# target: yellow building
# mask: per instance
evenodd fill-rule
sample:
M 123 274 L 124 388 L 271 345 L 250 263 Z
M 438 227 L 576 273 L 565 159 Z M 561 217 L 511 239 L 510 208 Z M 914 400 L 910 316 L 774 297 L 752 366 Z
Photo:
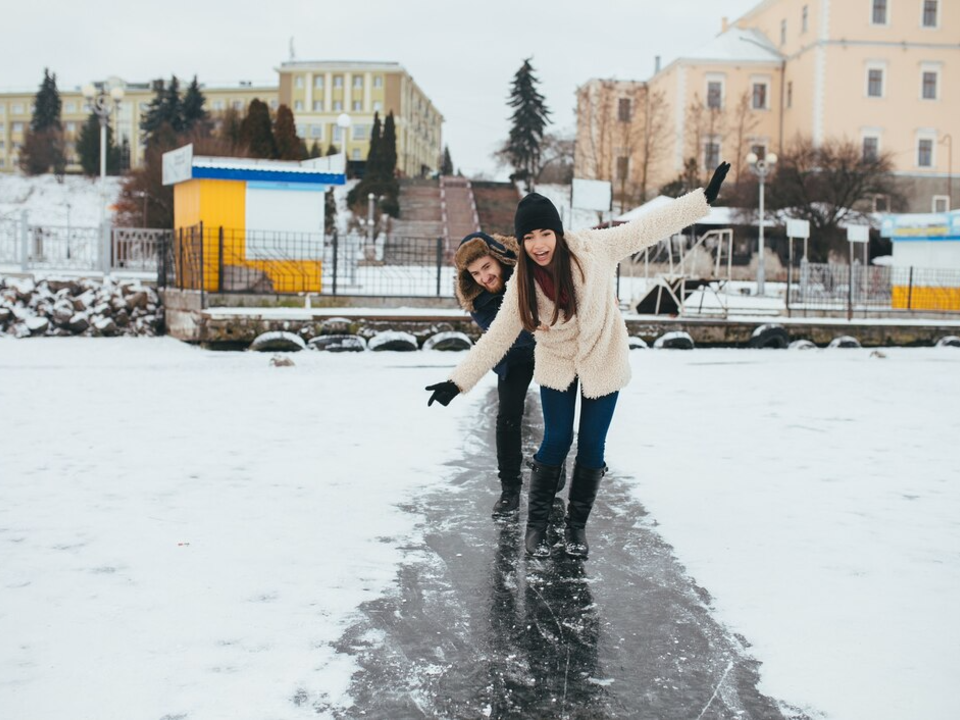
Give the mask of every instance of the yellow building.
M 279 99 L 293 111 L 300 135 L 310 144 L 316 139 L 323 146 L 333 145 L 341 149 L 341 130 L 336 121 L 341 113 L 349 114 L 351 122 L 345 142 L 350 161 L 366 160 L 374 114 L 378 112 L 382 121 L 389 112 L 393 112 L 396 125 L 397 139 L 398 171 L 406 176 L 413 177 L 431 174 L 439 169 L 442 151 L 441 128 L 443 117 L 405 69 L 397 63 L 313 61 L 288 61 L 280 65 Z
M 251 101 L 257 97 L 275 111 L 281 103 L 289 106 L 294 114 L 298 133 L 310 147 L 315 140 L 324 150 L 332 144 L 341 150 L 338 116 L 345 111 L 350 116 L 351 125 L 347 132 L 347 150 L 350 161 L 364 161 L 367 156 L 374 112 L 379 112 L 382 120 L 390 110 L 394 113 L 397 132 L 398 170 L 406 176 L 426 175 L 439 170 L 442 151 L 441 136 L 442 116 L 408 73 L 397 63 L 349 62 L 293 62 L 281 63 L 278 84 L 243 81 L 233 84 L 200 85 L 206 100 L 205 108 L 214 120 L 231 107 L 243 114 Z M 117 76 L 93 84 L 99 89 L 123 88 L 124 95 L 111 120 L 115 141 L 119 145 L 128 140 L 130 157 L 124 163 L 133 168 L 142 163 L 144 147 L 141 141 L 140 123 L 156 93 L 156 83 L 129 83 Z M 15 172 L 18 167 L 18 155 L 32 116 L 32 107 L 37 88 L 0 94 L 0 172 Z M 62 121 L 69 172 L 80 172 L 75 143 L 90 113 L 90 108 L 80 89 L 61 87 Z M 181 94 L 190 82 L 190 78 L 180 78 Z
M 943 0 L 765 0 L 729 26 L 724 18 L 720 35 L 696 51 L 679 58 L 634 88 L 610 87 L 613 97 L 603 102 L 589 101 L 591 81 L 578 92 L 578 149 L 575 172 L 577 176 L 612 180 L 636 199 L 641 184 L 637 170 L 647 157 L 647 193 L 681 175 L 687 158 L 695 158 L 702 177 L 722 158 L 732 161 L 735 176 L 748 152 L 781 151 L 797 136 L 810 137 L 816 144 L 832 138 L 856 141 L 865 155 L 890 152 L 898 183 L 909 203 L 907 210 L 919 212 L 943 211 L 960 206 L 960 182 L 951 182 L 953 173 L 960 170 L 960 150 L 953 141 L 960 138 L 960 94 L 951 91 L 960 73 L 960 3 Z M 627 90 L 644 98 L 648 111 L 642 121 L 655 135 L 653 142 L 639 143 L 654 148 L 647 156 L 612 141 L 598 176 L 582 150 L 602 107 L 615 115 Z M 885 209 L 886 198 L 876 198 L 876 209 Z M 618 168 L 627 173 L 627 184 L 615 174 Z

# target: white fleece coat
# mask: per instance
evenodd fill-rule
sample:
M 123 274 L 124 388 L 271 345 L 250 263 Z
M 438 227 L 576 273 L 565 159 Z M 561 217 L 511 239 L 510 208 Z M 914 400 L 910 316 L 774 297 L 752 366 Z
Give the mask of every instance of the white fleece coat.
M 579 375 L 583 396 L 597 398 L 622 389 L 630 380 L 628 333 L 615 294 L 616 265 L 623 259 L 672 235 L 707 215 L 709 206 L 702 190 L 698 189 L 634 221 L 609 229 L 576 231 L 565 234 L 565 240 L 583 271 L 582 278 L 575 263 L 571 263 L 578 308 L 577 315 L 567 319 L 561 311 L 557 324 L 535 332 L 535 379 L 542 386 L 564 392 Z M 522 329 L 518 305 L 517 284 L 515 274 L 507 283 L 501 310 L 488 330 L 449 377 L 464 392 L 468 392 L 507 352 Z M 555 305 L 536 284 L 536 292 L 540 322 L 548 322 L 553 316 Z

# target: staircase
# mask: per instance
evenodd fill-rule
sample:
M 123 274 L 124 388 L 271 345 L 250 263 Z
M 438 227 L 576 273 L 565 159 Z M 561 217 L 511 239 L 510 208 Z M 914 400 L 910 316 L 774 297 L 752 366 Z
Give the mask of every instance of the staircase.
M 437 238 L 443 235 L 443 227 L 441 211 L 441 188 L 438 181 L 425 179 L 405 179 L 400 181 L 400 193 L 399 198 L 400 218 L 392 221 L 390 235 L 397 237 Z
M 455 176 L 444 176 L 440 178 L 441 203 L 445 245 L 448 254 L 455 251 L 463 237 L 480 229 L 479 220 L 470 181 L 466 178 Z
M 517 205 L 520 199 L 520 195 L 513 183 L 505 183 L 485 181 L 476 181 L 471 184 L 480 226 L 484 232 L 491 234 L 496 233 L 512 236 L 514 232 L 514 217 Z

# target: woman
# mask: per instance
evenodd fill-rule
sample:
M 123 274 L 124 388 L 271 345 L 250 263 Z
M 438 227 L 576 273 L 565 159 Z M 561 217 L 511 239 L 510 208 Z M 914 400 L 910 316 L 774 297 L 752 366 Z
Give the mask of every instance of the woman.
M 545 430 L 543 441 L 532 463 L 525 545 L 528 553 L 538 557 L 549 556 L 551 549 L 546 539 L 548 519 L 565 459 L 573 440 L 573 424 L 577 395 L 582 395 L 578 448 L 569 494 L 563 541 L 567 555 L 586 558 L 589 549 L 584 529 L 605 471 L 604 446 L 619 392 L 630 380 L 628 335 L 614 291 L 615 270 L 619 261 L 689 226 L 707 214 L 730 167 L 728 163 L 720 163 L 707 189 L 694 191 L 641 218 L 615 228 L 564 233 L 558 211 L 548 199 L 533 193 L 520 200 L 515 217 L 515 232 L 523 247 L 513 279 L 507 284 L 501 310 L 492 325 L 445 382 L 427 387 L 432 393 L 428 406 L 435 400 L 446 406 L 458 393 L 469 391 L 503 356 L 523 329 L 535 334 L 535 378 L 540 385 Z

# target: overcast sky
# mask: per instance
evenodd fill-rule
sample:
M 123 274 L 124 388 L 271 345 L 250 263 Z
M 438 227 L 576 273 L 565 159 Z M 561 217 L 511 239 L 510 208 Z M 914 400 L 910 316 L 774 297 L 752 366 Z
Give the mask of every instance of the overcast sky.
M 722 15 L 735 20 L 760 0 L 540 0 L 479 0 L 467 3 L 460 0 L 274 0 L 254 4 L 173 0 L 140 4 L 134 0 L 92 0 L 80 3 L 29 0 L 7 4 L 0 54 L 0 89 L 36 89 L 46 66 L 56 73 L 61 90 L 115 74 L 131 82 L 175 75 L 186 80 L 195 74 L 207 85 L 245 80 L 276 83 L 278 64 L 288 59 L 292 37 L 297 60 L 353 60 L 396 61 L 403 65 L 444 116 L 443 136 L 456 166 L 468 175 L 506 176 L 490 155 L 507 136 L 509 112 L 505 104 L 513 73 L 531 56 L 556 130 L 572 130 L 575 87 L 594 77 L 645 80 L 653 73 L 655 55 L 661 55 L 663 65 L 706 42 L 720 32 Z

